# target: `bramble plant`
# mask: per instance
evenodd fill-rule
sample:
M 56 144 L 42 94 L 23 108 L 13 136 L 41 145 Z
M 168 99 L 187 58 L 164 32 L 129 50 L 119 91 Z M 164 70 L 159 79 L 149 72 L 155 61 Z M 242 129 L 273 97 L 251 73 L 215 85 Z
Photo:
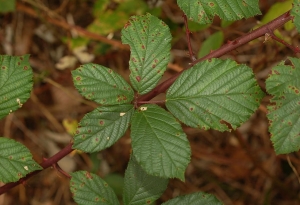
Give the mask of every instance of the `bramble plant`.
M 293 9 L 245 35 L 226 43 L 218 49 L 211 52 L 199 59 L 195 57 L 188 40 L 191 63 L 191 67 L 160 84 L 158 83 L 165 71 L 170 60 L 171 34 L 167 25 L 156 17 L 150 14 L 132 16 L 122 30 L 122 43 L 130 46 L 131 52 L 129 64 L 130 74 L 130 85 L 113 70 L 100 65 L 90 63 L 81 66 L 72 72 L 74 85 L 82 96 L 89 100 L 96 102 L 99 106 L 91 112 L 86 114 L 80 122 L 72 142 L 58 153 L 40 164 L 34 161 L 30 152 L 25 146 L 13 140 L 4 137 L 0 137 L 0 182 L 7 183 L 0 188 L 0 194 L 23 182 L 34 174 L 55 164 L 74 149 L 89 153 L 98 152 L 112 146 L 126 131 L 130 126 L 132 153 L 125 173 L 123 197 L 123 204 L 151 204 L 160 197 L 166 188 L 170 177 L 185 181 L 185 171 L 191 159 L 191 149 L 186 135 L 179 122 L 194 128 L 227 131 L 235 130 L 249 119 L 258 108 L 265 94 L 258 85 L 251 68 L 228 59 L 222 61 L 219 57 L 253 40 L 266 35 L 292 49 L 295 53 L 299 52 L 298 47 L 293 47 L 277 37 L 273 32 L 292 19 L 299 32 L 299 14 L 300 0 L 293 0 Z M 273 97 L 268 108 L 269 129 L 276 154 L 285 154 L 300 150 L 300 80 L 300 60 L 289 56 L 289 66 L 282 62 L 273 67 L 266 82 L 267 92 Z M 21 107 L 29 99 L 33 84 L 33 74 L 29 62 L 29 55 L 17 57 L 2 55 L 0 59 L 0 119 Z M 260 14 L 258 0 L 246 0 L 242 1 L 232 0 L 223 1 L 207 0 L 177 0 L 178 5 L 185 14 L 186 35 L 189 39 L 188 19 L 201 24 L 210 24 L 215 15 L 226 21 L 235 21 Z M 77 204 L 119 204 L 118 198 L 106 182 L 95 174 L 84 171 L 78 171 L 70 174 L 70 189 Z M 222 204 L 215 196 L 201 192 L 175 198 L 163 204 Z M 165 91 L 166 96 L 164 101 L 151 101 L 152 98 Z M 164 103 L 163 107 L 157 105 Z

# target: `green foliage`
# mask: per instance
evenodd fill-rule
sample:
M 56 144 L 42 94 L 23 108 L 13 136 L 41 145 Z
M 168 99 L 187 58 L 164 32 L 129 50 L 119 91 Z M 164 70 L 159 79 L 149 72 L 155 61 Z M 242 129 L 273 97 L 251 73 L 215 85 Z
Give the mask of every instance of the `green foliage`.
M 0 13 L 4 13 L 14 11 L 15 9 L 15 4 L 16 4 L 15 0 L 0 0 Z
M 73 198 L 78 205 L 115 205 L 119 204 L 117 197 L 113 191 L 104 180 L 103 180 L 98 176 L 92 173 L 90 173 L 86 171 L 76 171 L 78 172 L 71 173 L 70 189 L 73 195 Z
M 170 58 L 171 36 L 168 26 L 162 21 L 150 14 L 132 17 L 126 22 L 131 14 L 144 13 L 147 9 L 144 1 L 126 0 L 119 4 L 118 1 L 98 0 L 95 5 L 94 15 L 96 19 L 89 29 L 102 34 L 110 33 L 126 25 L 122 31 L 122 43 L 130 45 L 131 53 L 129 64 L 131 87 L 123 78 L 112 70 L 100 65 L 88 64 L 81 66 L 72 72 L 73 82 L 80 94 L 90 100 L 97 102 L 100 106 L 82 118 L 74 136 L 73 148 L 88 152 L 97 152 L 112 146 L 127 130 L 131 125 L 132 155 L 124 177 L 123 202 L 126 205 L 150 204 L 160 197 L 167 186 L 169 178 L 176 178 L 185 181 L 184 173 L 190 161 L 191 149 L 186 135 L 183 131 L 179 121 L 189 126 L 202 129 L 212 129 L 223 131 L 235 129 L 248 120 L 258 107 L 264 94 L 257 84 L 252 70 L 245 65 L 240 65 L 232 60 L 211 59 L 197 64 L 182 73 L 167 91 L 165 103 L 169 112 L 157 105 L 137 101 L 139 95 L 148 93 L 155 87 L 165 71 Z M 274 96 L 271 101 L 272 105 L 268 107 L 270 124 L 269 128 L 276 153 L 281 154 L 299 150 L 300 146 L 300 80 L 300 59 L 290 58 L 292 66 L 282 63 L 274 67 L 266 82 L 267 92 Z M 29 97 L 32 86 L 32 72 L 28 61 L 29 55 L 18 57 L 0 56 L 0 119 L 22 106 Z M 220 16 L 225 27 L 231 21 L 260 14 L 257 0 L 227 0 L 177 0 L 178 4 L 190 20 L 203 24 L 211 23 L 215 15 Z M 34 160 L 26 147 L 10 139 L 0 137 L 0 181 L 5 183 L 16 181 L 27 174 L 41 168 Z M 77 204 L 119 204 L 117 196 L 104 180 L 94 174 L 84 171 L 79 171 L 71 174 L 70 189 Z M 214 195 L 199 192 L 170 200 L 163 204 L 222 204 Z M 220 48 L 224 37 L 222 32 L 216 32 L 204 42 L 198 56 L 202 57 L 212 49 Z M 292 12 L 297 29 L 299 30 L 299 12 L 300 0 L 295 0 Z M 267 21 L 275 16 L 274 6 L 263 20 Z M 281 4 L 280 12 L 285 12 L 291 1 Z M 85 43 L 85 39 L 79 39 L 78 43 Z M 198 24 L 193 24 L 196 29 L 201 29 Z M 132 87 L 137 91 L 136 98 Z
M 244 1 L 236 0 L 188 0 L 190 1 L 184 0 L 176 0 L 179 6 L 189 18 L 189 19 L 197 22 L 203 24 L 207 24 L 212 22 L 215 15 L 218 15 L 222 19 L 228 21 L 232 21 L 250 17 L 261 14 L 258 4 L 258 0 L 242 0 Z
M 129 104 L 122 104 L 124 105 L 112 106 L 104 106 L 100 107 L 89 113 L 85 115 L 83 119 L 80 121 L 79 126 L 75 134 L 73 148 L 81 150 L 85 152 L 94 152 L 102 150 L 109 147 L 115 143 L 119 138 L 123 136 L 129 125 L 130 120 L 133 113 L 134 112 L 133 105 Z
M 122 3 L 118 3 L 118 1 L 114 0 L 113 1 L 107 0 L 96 0 L 93 11 L 95 18 L 94 22 L 90 26 L 89 24 L 88 30 L 94 33 L 105 35 L 120 29 L 124 26 L 130 16 L 134 14 L 141 14 L 145 13 L 148 9 L 147 5 L 144 1 L 140 0 L 123 0 Z
M 219 31 L 209 36 L 203 43 L 198 53 L 198 57 L 200 58 L 210 53 L 210 51 L 218 49 L 222 44 L 224 40 L 224 36 L 223 32 Z
M 133 156 L 132 156 L 128 164 L 127 169 L 125 173 L 124 190 L 123 201 L 124 205 L 133 205 L 148 204 L 152 204 L 155 200 L 159 198 L 167 187 L 168 179 L 162 179 L 162 178 L 149 175 L 142 169 Z
M 300 113 L 300 80 L 299 82 L 300 74 L 300 60 L 296 58 L 289 58 L 292 63 L 292 66 L 284 65 L 284 62 L 272 68 L 272 72 L 266 82 L 267 92 L 274 96 L 271 100 L 272 105 L 268 107 L 269 113 L 267 116 L 270 122 L 269 130 L 271 134 L 271 140 L 274 146 L 276 154 L 284 154 L 300 150 L 300 123 L 299 119 Z
M 183 72 L 170 88 L 167 92 L 166 106 L 174 116 L 187 125 L 192 127 L 204 129 L 214 129 L 222 131 L 229 130 L 226 123 L 231 124 L 232 128 L 235 129 L 247 120 L 254 112 L 258 108 L 260 101 L 264 95 L 255 80 L 251 69 L 244 65 L 240 65 L 232 60 L 211 59 L 197 64 L 193 67 Z
M 30 96 L 30 94 L 33 84 L 33 75 L 32 70 L 29 64 L 29 55 L 20 56 L 18 57 L 14 56 L 0 55 L 0 119 L 1 119 L 10 113 L 20 108 L 27 101 Z
M 122 42 L 125 44 L 129 44 L 131 48 L 131 54 L 129 64 L 130 72 L 131 70 L 130 79 L 131 83 L 135 89 L 140 94 L 144 94 L 148 92 L 154 88 L 166 70 L 166 66 L 170 60 L 171 36 L 168 26 L 162 21 L 155 17 L 150 14 L 147 14 L 142 16 L 135 16 L 131 17 L 129 21 L 126 25 L 122 31 Z
M 177 197 L 162 204 L 163 205 L 171 205 L 178 204 L 195 205 L 200 205 L 198 204 L 205 205 L 220 205 L 224 204 L 222 203 L 214 196 L 213 195 L 201 192 L 196 192 L 198 193 L 188 194 L 190 195 L 181 196 Z
M 100 65 L 90 63 L 80 66 L 77 70 L 72 71 L 73 81 L 76 88 L 78 89 L 79 93 L 88 99 L 96 102 L 103 105 L 114 105 L 119 104 L 130 103 L 133 99 L 134 95 L 133 91 L 131 87 L 120 75 L 116 73 L 112 70 Z
M 33 172 L 33 171 L 42 169 L 42 167 L 33 160 L 30 151 L 25 146 L 20 143 L 8 138 L 0 137 L 0 182 L 6 183 L 9 182 L 14 182 L 25 176 L 29 173 Z
M 184 181 L 184 172 L 190 160 L 191 150 L 187 138 L 180 125 L 172 115 L 163 109 L 156 105 L 149 105 L 144 105 L 138 108 L 132 118 L 131 134 L 133 154 L 138 162 L 148 174 L 163 177 L 172 178 L 176 177 Z
M 294 20 L 293 21 L 299 33 L 300 31 L 300 0 L 294 0 L 293 3 L 293 7 L 291 13 L 292 16 L 294 16 Z

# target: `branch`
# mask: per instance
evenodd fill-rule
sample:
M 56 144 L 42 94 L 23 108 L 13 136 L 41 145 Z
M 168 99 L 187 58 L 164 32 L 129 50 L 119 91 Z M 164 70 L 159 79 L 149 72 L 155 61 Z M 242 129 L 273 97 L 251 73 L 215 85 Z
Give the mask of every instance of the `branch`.
M 33 9 L 19 2 L 17 2 L 16 7 L 17 10 L 25 13 L 33 17 L 37 18 L 42 17 L 47 21 L 55 25 L 67 30 L 74 30 L 80 35 L 95 40 L 114 46 L 121 49 L 129 50 L 129 46 L 121 43 L 122 42 L 113 39 L 109 39 L 105 37 L 88 31 L 81 27 L 68 24 L 65 20 L 61 19 L 55 19 L 45 15 L 44 13 L 38 13 Z
M 192 62 L 197 60 L 196 59 L 196 58 L 192 49 L 191 45 L 190 36 L 191 32 L 188 27 L 188 22 L 187 17 L 185 14 L 183 15 L 185 27 L 186 32 L 186 36 L 188 45 L 189 52 L 189 56 Z
M 265 34 L 275 30 L 283 25 L 287 22 L 293 19 L 294 18 L 290 15 L 290 11 L 287 12 L 268 23 L 253 31 L 232 41 L 229 41 L 220 48 L 201 58 L 191 63 L 192 66 L 198 63 L 208 59 L 221 57 L 223 55 L 230 52 L 239 47 L 253 40 L 265 35 Z M 146 94 L 139 97 L 138 101 L 148 101 L 150 100 L 159 94 L 164 92 L 170 87 L 183 71 L 181 71 L 167 80 L 157 86 L 150 92 Z
M 73 143 L 68 144 L 68 145 L 53 156 L 47 159 L 40 164 L 41 168 L 42 166 L 44 170 L 45 169 L 54 165 L 61 159 L 73 151 L 72 144 Z M 20 179 L 18 180 L 20 181 L 8 183 L 0 187 L 0 195 L 6 192 L 12 188 L 22 183 L 25 183 L 27 179 L 28 179 L 32 176 L 42 171 L 43 170 L 38 170 L 28 174 L 24 177 Z

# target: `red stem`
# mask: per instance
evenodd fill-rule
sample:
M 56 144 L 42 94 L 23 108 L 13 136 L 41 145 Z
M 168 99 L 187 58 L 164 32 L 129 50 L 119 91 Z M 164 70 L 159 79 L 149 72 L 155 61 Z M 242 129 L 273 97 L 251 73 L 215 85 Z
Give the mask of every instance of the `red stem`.
M 278 38 L 272 31 L 270 34 L 269 32 L 270 37 L 274 40 L 284 45 L 289 48 L 295 53 L 300 53 L 300 49 L 298 47 L 294 47 L 282 39 Z
M 197 60 L 192 62 L 192 66 L 200 62 L 208 59 L 221 57 L 223 55 L 230 52 L 243 45 L 253 40 L 265 35 L 266 33 L 270 33 L 270 31 L 273 31 L 278 28 L 285 24 L 287 22 L 293 19 L 294 18 L 290 15 L 290 11 L 288 11 L 270 22 L 251 32 L 232 41 L 229 41 L 220 48 Z M 138 101 L 148 101 L 159 94 L 165 92 L 174 82 L 184 70 L 183 70 L 157 86 L 150 92 L 146 94 L 139 97 Z
M 197 59 L 194 54 L 191 46 L 190 35 L 191 32 L 190 31 L 188 27 L 188 23 L 187 16 L 185 15 L 183 15 L 185 27 L 186 32 L 186 36 L 188 45 L 189 52 L 189 56 L 192 62 L 196 61 Z
M 73 151 L 72 147 L 72 143 L 68 144 L 68 145 L 53 156 L 47 159 L 40 164 L 41 168 L 42 166 L 44 170 L 45 169 L 55 164 L 61 159 Z M 22 183 L 23 183 L 32 176 L 42 171 L 43 170 L 38 170 L 28 174 L 24 177 L 20 179 L 18 180 L 20 181 L 8 183 L 0 187 L 0 195 L 6 192 L 12 188 Z

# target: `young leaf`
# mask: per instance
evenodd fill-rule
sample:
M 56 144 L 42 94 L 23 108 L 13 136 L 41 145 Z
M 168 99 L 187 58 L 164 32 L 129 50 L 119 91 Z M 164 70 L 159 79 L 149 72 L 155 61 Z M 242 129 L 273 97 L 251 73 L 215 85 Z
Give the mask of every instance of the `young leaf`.
M 223 32 L 219 31 L 220 32 L 217 32 L 208 37 L 203 43 L 201 47 L 201 48 L 198 53 L 198 57 L 201 58 L 209 53 L 211 50 L 215 50 L 219 48 L 222 44 L 224 40 L 224 37 Z
M 164 179 L 156 176 L 149 175 L 142 169 L 133 156 L 132 155 L 125 173 L 125 178 L 123 195 L 123 199 L 124 205 L 134 205 L 147 204 L 151 204 L 160 197 L 166 188 L 168 183 L 168 179 Z
M 129 125 L 130 120 L 135 108 L 130 104 L 124 104 L 122 105 L 108 106 L 104 106 L 100 107 L 89 113 L 85 115 L 83 119 L 80 121 L 79 126 L 75 134 L 73 148 L 81 150 L 85 152 L 94 152 L 102 150 L 114 144 L 119 138 L 123 136 Z
M 122 31 L 122 42 L 125 44 L 129 44 L 131 48 L 131 54 L 129 64 L 130 69 L 131 73 L 130 76 L 130 80 L 133 86 L 140 94 L 144 94 L 148 92 L 153 89 L 161 78 L 166 69 L 166 66 L 169 61 L 170 57 L 171 39 L 171 35 L 168 26 L 164 22 L 160 20 L 156 17 L 149 14 L 141 16 L 135 16 L 131 17 L 129 21 L 125 26 Z
M 20 143 L 10 139 L 4 137 L 0 137 L 0 181 L 4 183 L 13 182 L 18 181 L 19 179 L 36 170 L 41 170 L 42 168 L 39 164 L 34 161 L 30 152 L 25 146 Z
M 264 95 L 255 80 L 252 70 L 245 65 L 238 65 L 235 61 L 231 60 L 212 59 L 197 64 L 192 68 L 185 71 L 182 74 L 172 85 L 167 92 L 166 101 L 166 105 L 169 111 L 177 118 L 184 123 L 192 127 L 204 129 L 214 129 L 222 131 L 229 130 L 226 124 L 229 123 L 235 129 L 247 120 L 254 112 L 258 108 L 261 99 Z
M 215 15 L 218 15 L 222 19 L 229 21 L 233 21 L 241 19 L 250 17 L 261 14 L 258 4 L 259 0 L 188 0 L 190 1 L 184 0 L 176 0 L 179 6 L 189 18 L 189 19 L 197 22 L 203 24 L 207 24 L 212 22 Z
M 268 107 L 269 113 L 267 116 L 270 122 L 269 130 L 271 134 L 271 140 L 274 146 L 276 154 L 286 154 L 300 149 L 300 122 L 299 118 L 300 114 L 300 80 L 299 82 L 300 74 L 300 60 L 296 58 L 289 58 L 292 63 L 292 66 L 284 65 L 284 62 L 272 68 L 272 73 L 266 81 L 266 86 L 267 92 L 274 96 L 271 100 L 272 105 Z
M 183 196 L 180 196 L 170 200 L 162 204 L 163 205 L 169 205 L 180 204 L 197 205 L 201 204 L 202 205 L 220 205 L 224 204 L 220 202 L 214 195 L 201 192 L 196 192 L 198 193 L 195 193 Z
M 119 204 L 117 197 L 113 191 L 104 180 L 103 180 L 98 176 L 92 173 L 90 173 L 86 171 L 76 171 L 78 172 L 71 173 L 70 189 L 72 193 L 74 201 L 79 205 L 115 205 Z
M 168 178 L 173 178 L 175 177 L 184 180 L 184 173 L 187 166 L 190 161 L 190 156 L 191 152 L 188 140 L 180 125 L 172 115 L 165 110 L 156 105 L 143 105 L 136 110 L 132 118 L 131 134 L 133 154 L 138 162 L 148 174 Z
M 19 56 L 18 57 L 14 56 L 0 55 L 0 119 L 1 119 L 10 113 L 16 110 L 21 107 L 27 101 L 30 96 L 30 94 L 33 84 L 33 75 L 32 70 L 29 64 L 29 55 Z
M 291 13 L 291 15 L 295 17 L 293 21 L 296 27 L 298 32 L 300 32 L 300 0 L 294 0 L 293 3 L 293 7 Z
M 130 85 L 119 75 L 112 70 L 100 65 L 90 63 L 81 66 L 72 72 L 73 79 L 75 87 L 78 89 L 79 93 L 88 99 L 96 102 L 103 105 L 112 105 L 129 103 L 133 100 L 134 94 L 132 89 Z

